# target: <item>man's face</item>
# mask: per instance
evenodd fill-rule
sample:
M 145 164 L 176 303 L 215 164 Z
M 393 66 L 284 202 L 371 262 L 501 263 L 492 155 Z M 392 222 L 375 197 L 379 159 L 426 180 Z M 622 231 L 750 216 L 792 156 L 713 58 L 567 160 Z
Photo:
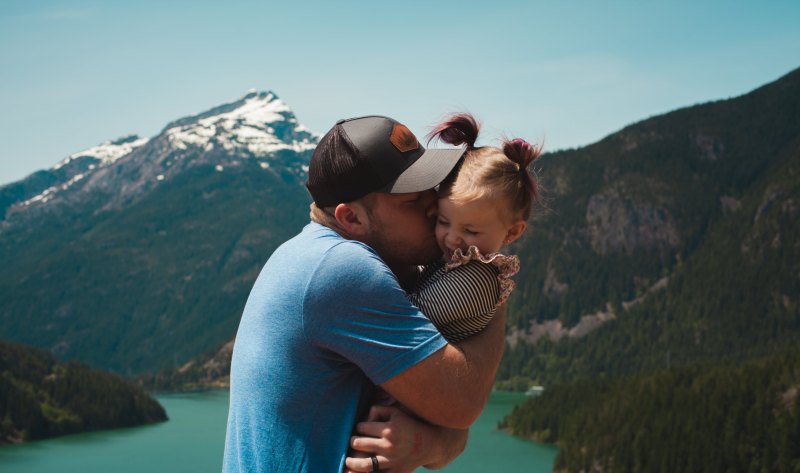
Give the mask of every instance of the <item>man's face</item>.
M 366 203 L 370 220 L 370 233 L 365 242 L 373 248 L 388 265 L 416 265 L 428 263 L 440 257 L 441 253 L 436 242 L 434 230 L 436 219 L 437 194 L 432 189 L 427 191 L 403 194 L 394 194 L 378 193 L 372 194 Z

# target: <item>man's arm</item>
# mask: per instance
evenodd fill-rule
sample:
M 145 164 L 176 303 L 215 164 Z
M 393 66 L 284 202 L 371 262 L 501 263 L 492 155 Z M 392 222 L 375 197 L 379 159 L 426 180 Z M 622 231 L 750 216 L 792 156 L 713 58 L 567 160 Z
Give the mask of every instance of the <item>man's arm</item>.
M 480 414 L 488 398 L 503 351 L 505 334 L 506 316 L 505 304 L 497 310 L 492 320 L 483 331 L 457 344 L 450 344 L 385 382 L 380 386 L 394 397 L 402 404 L 417 415 L 433 424 L 454 429 L 467 429 Z
M 363 453 L 364 458 L 348 457 L 345 462 L 347 472 L 369 472 L 373 471 L 369 455 L 375 455 L 379 462 L 380 469 L 400 473 L 411 472 L 421 466 L 430 469 L 442 468 L 452 462 L 465 448 L 468 435 L 468 430 L 452 429 L 432 425 L 408 415 L 399 408 L 388 406 L 374 406 L 371 410 L 368 420 L 356 424 L 356 432 L 362 436 L 352 436 L 350 444 L 355 451 Z

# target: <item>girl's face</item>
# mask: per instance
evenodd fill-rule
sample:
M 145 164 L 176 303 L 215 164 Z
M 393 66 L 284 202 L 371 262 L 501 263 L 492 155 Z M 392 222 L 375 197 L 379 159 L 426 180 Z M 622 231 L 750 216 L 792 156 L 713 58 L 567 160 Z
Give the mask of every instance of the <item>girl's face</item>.
M 448 196 L 438 200 L 438 214 L 436 228 L 436 239 L 445 259 L 449 260 L 456 248 L 460 248 L 464 252 L 471 246 L 476 246 L 483 255 L 498 252 L 502 246 L 515 240 L 520 236 L 526 227 L 526 223 L 521 220 L 506 222 L 502 210 L 493 200 L 486 198 L 479 199 L 468 203 L 459 203 L 452 201 Z

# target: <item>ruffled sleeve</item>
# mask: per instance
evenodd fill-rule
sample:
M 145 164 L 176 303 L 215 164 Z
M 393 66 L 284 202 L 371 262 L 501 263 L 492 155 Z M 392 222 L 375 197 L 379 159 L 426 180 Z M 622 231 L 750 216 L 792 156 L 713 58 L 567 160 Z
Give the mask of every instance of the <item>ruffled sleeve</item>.
M 505 302 L 517 284 L 510 278 L 519 272 L 520 266 L 519 258 L 514 255 L 504 255 L 500 253 L 493 253 L 483 256 L 476 246 L 470 246 L 465 255 L 460 248 L 455 250 L 450 260 L 445 266 L 446 270 L 451 270 L 455 268 L 466 264 L 471 261 L 475 261 L 492 266 L 497 270 L 497 279 L 500 286 L 500 293 L 499 298 L 495 305 L 495 308 Z
M 425 268 L 416 287 L 408 296 L 434 324 L 449 341 L 459 341 L 481 331 L 488 324 L 497 308 L 506 300 L 515 286 L 510 277 L 519 271 L 519 261 L 517 257 L 499 254 L 481 255 L 476 247 L 470 247 L 466 254 L 457 250 L 449 262 L 441 261 L 430 265 Z

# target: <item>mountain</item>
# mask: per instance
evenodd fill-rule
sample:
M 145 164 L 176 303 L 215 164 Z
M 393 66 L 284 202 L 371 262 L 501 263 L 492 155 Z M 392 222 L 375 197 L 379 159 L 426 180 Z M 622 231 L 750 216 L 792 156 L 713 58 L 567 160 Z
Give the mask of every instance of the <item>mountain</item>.
M 629 471 L 793 471 L 800 462 L 800 414 L 798 410 L 800 323 L 800 69 L 741 97 L 683 109 L 637 123 L 589 147 L 552 154 L 541 164 L 554 179 L 553 214 L 519 250 L 540 279 L 522 281 L 525 305 L 516 305 L 514 325 L 499 376 L 517 383 L 534 381 L 545 384 L 544 394 L 521 405 L 503 422 L 513 433 L 559 444 L 556 471 L 572 472 Z
M 517 247 L 524 272 L 510 306 L 509 348 L 499 374 L 501 379 L 520 374 L 547 383 L 584 376 L 629 373 L 702 360 L 745 360 L 800 343 L 800 116 L 800 69 L 741 97 L 689 107 L 639 122 L 584 148 L 549 154 L 542 159 L 542 179 L 550 186 L 550 211 Z
M 303 175 L 302 160 L 292 163 L 291 155 L 302 155 L 315 147 L 317 138 L 298 122 L 290 108 L 273 93 L 252 91 L 238 101 L 213 108 L 205 112 L 169 123 L 160 134 L 149 140 L 133 135 L 116 140 L 70 155 L 49 170 L 37 172 L 19 182 L 0 188 L 0 199 L 4 213 L 4 227 L 12 225 L 18 220 L 27 220 L 71 206 L 75 211 L 100 212 L 127 208 L 164 181 L 168 181 L 193 168 L 210 164 L 221 172 L 225 166 L 239 167 L 241 160 L 252 160 L 265 169 L 276 162 L 283 170 Z
M 0 424 L 0 444 L 34 440 L 73 433 L 138 425 L 166 421 L 167 417 L 164 408 L 139 388 L 114 375 L 91 369 L 73 361 L 65 363 L 58 362 L 46 351 L 12 343 L 0 341 L 0 414 L 4 420 Z
M 57 355 L 126 374 L 183 364 L 189 358 L 231 338 L 251 285 L 271 251 L 306 224 L 309 200 L 304 184 L 308 160 L 318 138 L 299 123 L 290 108 L 272 92 L 250 92 L 239 100 L 170 123 L 157 135 L 148 139 L 129 136 L 69 156 L 49 170 L 40 171 L 16 183 L 0 187 L 3 219 L 0 223 L 0 299 L 0 337 L 45 348 Z

